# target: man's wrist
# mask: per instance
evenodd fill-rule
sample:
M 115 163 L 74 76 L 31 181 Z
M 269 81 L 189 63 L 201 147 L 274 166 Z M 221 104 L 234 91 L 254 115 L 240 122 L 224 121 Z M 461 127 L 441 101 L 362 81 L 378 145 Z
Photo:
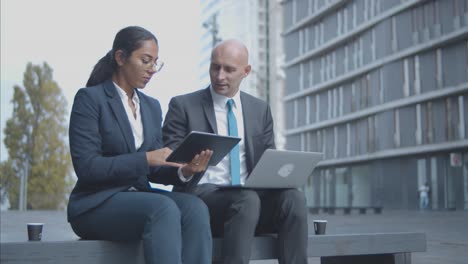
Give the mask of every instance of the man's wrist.
M 182 182 L 186 182 L 190 181 L 193 177 L 193 175 L 189 175 L 188 177 L 184 176 L 182 169 L 184 167 L 179 167 L 177 171 L 177 173 L 179 178 Z

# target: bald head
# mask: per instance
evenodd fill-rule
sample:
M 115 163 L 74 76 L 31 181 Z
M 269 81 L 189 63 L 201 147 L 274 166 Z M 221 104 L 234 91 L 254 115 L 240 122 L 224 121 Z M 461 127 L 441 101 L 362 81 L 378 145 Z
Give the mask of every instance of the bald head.
M 222 42 L 215 46 L 211 54 L 210 74 L 211 86 L 216 93 L 228 97 L 232 97 L 238 93 L 241 81 L 250 73 L 251 67 L 248 63 L 248 51 L 244 44 L 237 40 L 231 39 Z
M 244 44 L 238 40 L 234 39 L 229 39 L 221 42 L 216 45 L 212 51 L 211 56 L 212 61 L 213 57 L 218 55 L 219 54 L 228 54 L 233 57 L 237 57 L 244 65 L 248 65 L 248 50 Z

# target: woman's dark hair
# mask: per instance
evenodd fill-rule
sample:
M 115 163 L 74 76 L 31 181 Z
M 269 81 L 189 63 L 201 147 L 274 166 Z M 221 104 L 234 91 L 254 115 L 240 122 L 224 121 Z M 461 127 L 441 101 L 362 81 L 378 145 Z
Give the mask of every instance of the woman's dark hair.
M 94 67 L 92 72 L 87 82 L 86 87 L 94 86 L 105 81 L 109 79 L 117 68 L 117 64 L 114 57 L 115 52 L 119 50 L 123 50 L 123 54 L 126 58 L 130 57 L 133 51 L 139 49 L 142 45 L 142 41 L 153 40 L 158 44 L 157 38 L 153 34 L 147 30 L 141 27 L 135 26 L 130 26 L 120 30 L 116 35 L 113 44 L 112 50 L 108 52 L 105 56 L 100 59 Z

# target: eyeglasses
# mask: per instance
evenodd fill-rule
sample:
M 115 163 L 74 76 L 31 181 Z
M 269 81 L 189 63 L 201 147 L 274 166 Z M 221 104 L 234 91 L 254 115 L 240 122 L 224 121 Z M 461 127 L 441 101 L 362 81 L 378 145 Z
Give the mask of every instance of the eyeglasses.
M 159 72 L 160 72 L 164 65 L 164 62 L 162 60 L 158 59 L 156 62 L 146 61 L 143 59 L 142 58 L 142 62 L 146 68 L 150 68 L 154 70 L 156 73 Z

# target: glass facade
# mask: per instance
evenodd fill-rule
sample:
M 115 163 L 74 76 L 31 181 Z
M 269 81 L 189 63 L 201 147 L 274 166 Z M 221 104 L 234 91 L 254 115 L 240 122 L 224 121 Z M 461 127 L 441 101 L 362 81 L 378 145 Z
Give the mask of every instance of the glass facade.
M 285 89 L 286 149 L 324 152 L 325 159 L 311 177 L 307 190 L 311 192 L 308 196 L 308 203 L 315 206 L 370 205 L 380 205 L 387 208 L 414 209 L 418 208 L 417 190 L 422 181 L 428 181 L 431 188 L 430 205 L 432 209 L 466 209 L 468 200 L 466 174 L 468 142 L 467 130 L 468 66 L 468 0 L 436 0 L 426 1 L 404 0 L 353 0 L 347 1 L 333 0 L 283 0 L 285 26 L 284 31 L 286 84 Z M 460 153 L 462 159 L 459 168 L 450 162 L 454 153 Z

